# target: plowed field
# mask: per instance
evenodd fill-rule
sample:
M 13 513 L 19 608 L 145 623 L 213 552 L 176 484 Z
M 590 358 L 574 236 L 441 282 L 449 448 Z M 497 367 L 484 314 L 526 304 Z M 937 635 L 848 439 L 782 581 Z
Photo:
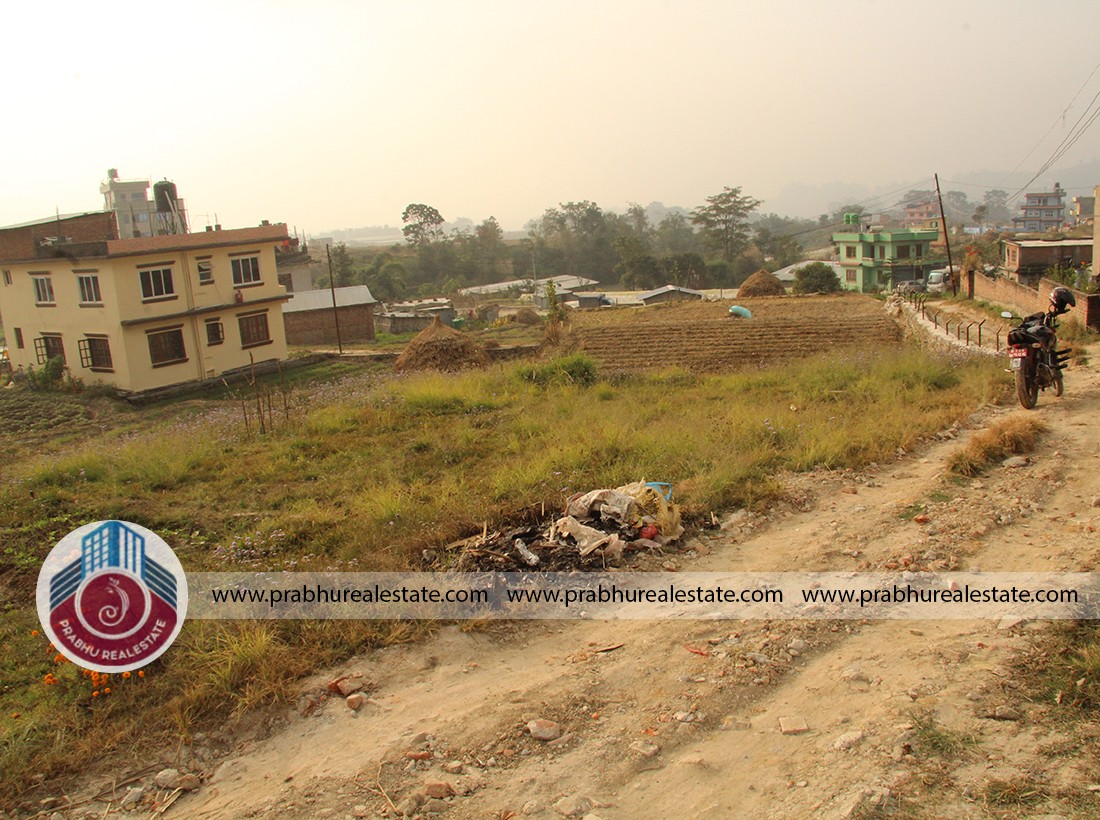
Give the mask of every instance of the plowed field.
M 885 312 L 881 302 L 869 297 L 848 294 L 833 296 L 775 297 L 715 302 L 694 302 L 576 314 L 570 336 L 571 346 L 594 357 L 606 371 L 631 371 L 679 367 L 698 372 L 718 372 L 763 366 L 839 348 L 878 347 L 900 343 L 901 330 Z M 740 304 L 752 310 L 753 319 L 734 319 L 727 316 L 730 304 Z

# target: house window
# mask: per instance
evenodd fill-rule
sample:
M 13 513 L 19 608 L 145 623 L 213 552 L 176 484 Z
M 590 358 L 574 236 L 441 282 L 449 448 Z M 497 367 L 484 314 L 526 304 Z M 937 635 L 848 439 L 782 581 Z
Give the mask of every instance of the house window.
M 881 260 L 885 258 L 885 245 L 877 245 L 877 258 Z
M 97 275 L 81 275 L 77 277 L 80 291 L 80 300 L 81 304 L 98 304 L 102 303 L 99 281 Z
M 34 286 L 36 304 L 44 305 L 45 304 L 55 304 L 55 298 L 51 278 L 44 276 L 37 276 L 32 278 Z
M 208 346 L 221 345 L 224 340 L 224 327 L 222 323 L 219 319 L 209 319 L 205 321 L 206 328 L 207 340 Z
M 901 259 L 908 259 L 910 256 L 910 245 L 898 245 L 896 251 L 896 258 Z
M 256 314 L 242 315 L 238 317 L 239 327 L 242 345 L 242 349 L 270 343 L 271 339 L 268 326 L 266 311 Z
M 113 366 L 108 337 L 102 336 L 90 336 L 84 339 L 78 340 L 78 348 L 82 367 L 96 371 L 113 371 Z
M 253 256 L 235 258 L 231 260 L 233 282 L 234 286 L 243 286 L 257 284 L 261 283 L 258 257 Z
M 856 282 L 856 272 L 850 269 L 846 271 L 846 281 L 850 283 Z
M 44 364 L 52 358 L 59 357 L 65 363 L 65 356 L 63 342 L 61 336 L 57 334 L 49 334 L 35 339 L 34 342 L 37 360 L 38 364 Z
M 923 244 L 918 244 L 914 246 L 915 258 L 923 258 Z
M 151 363 L 156 367 L 187 361 L 182 330 L 182 325 L 173 328 L 161 329 L 147 332 Z
M 143 299 L 148 300 L 173 297 L 175 293 L 173 285 L 171 268 L 149 269 L 140 271 L 140 279 Z
M 198 279 L 200 284 L 208 284 L 213 282 L 212 262 L 208 260 L 197 262 Z
M 17 327 L 12 330 L 14 330 L 16 345 L 17 349 L 24 349 L 24 342 L 22 329 Z
M 846 258 L 853 259 L 856 257 L 856 249 L 853 245 L 845 246 Z

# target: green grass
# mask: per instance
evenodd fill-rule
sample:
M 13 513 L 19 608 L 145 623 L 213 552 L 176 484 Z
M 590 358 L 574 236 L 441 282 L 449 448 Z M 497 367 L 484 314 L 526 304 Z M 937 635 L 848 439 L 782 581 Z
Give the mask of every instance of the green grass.
M 290 411 L 263 434 L 243 423 L 240 394 L 111 413 L 97 409 L 96 435 L 17 451 L 4 465 L 0 490 L 0 643 L 10 648 L 0 660 L 0 795 L 18 794 L 34 772 L 53 776 L 72 770 L 81 757 L 58 753 L 59 744 L 110 754 L 142 736 L 171 736 L 292 695 L 295 679 L 364 647 L 413 638 L 425 625 L 345 622 L 187 623 L 176 644 L 137 685 L 133 680 L 93 702 L 87 682 L 69 665 L 56 666 L 41 639 L 34 639 L 33 584 L 42 557 L 63 534 L 88 521 L 111 517 L 134 521 L 164 535 L 188 570 L 349 567 L 367 571 L 411 567 L 420 550 L 520 519 L 528 509 L 557 509 L 572 493 L 641 479 L 671 482 L 688 522 L 736 506 L 760 506 L 777 496 L 779 471 L 880 463 L 1004 393 L 1008 382 L 995 362 L 953 363 L 917 350 L 806 361 L 776 370 L 703 377 L 677 371 L 604 380 L 582 359 L 536 366 L 539 379 L 524 378 L 525 367 L 505 366 L 453 375 L 380 376 L 374 371 L 335 383 L 324 367 L 312 385 L 303 376 Z M 47 688 L 41 681 L 51 669 L 63 682 Z

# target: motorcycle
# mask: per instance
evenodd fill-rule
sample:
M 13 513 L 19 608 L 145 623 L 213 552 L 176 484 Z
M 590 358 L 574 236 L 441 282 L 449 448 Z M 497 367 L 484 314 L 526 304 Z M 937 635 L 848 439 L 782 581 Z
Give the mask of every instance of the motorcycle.
M 1036 405 L 1039 392 L 1053 388 L 1054 395 L 1060 397 L 1064 389 L 1062 371 L 1070 353 L 1069 349 L 1057 350 L 1056 313 L 1052 312 L 1038 313 L 1022 318 L 1019 325 L 1010 330 L 1007 341 L 1011 372 L 1015 375 L 1016 394 L 1024 409 L 1031 409 Z M 1009 319 L 1013 318 L 1012 313 L 1006 312 L 1001 315 Z

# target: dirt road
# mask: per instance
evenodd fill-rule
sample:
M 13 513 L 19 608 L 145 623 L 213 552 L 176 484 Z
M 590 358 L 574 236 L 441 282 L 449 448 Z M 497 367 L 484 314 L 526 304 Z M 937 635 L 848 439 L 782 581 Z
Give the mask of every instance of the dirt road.
M 204 774 L 202 789 L 178 798 L 167 813 L 179 817 L 338 817 L 441 813 L 445 818 L 576 817 L 601 818 L 864 817 L 1100 816 L 1096 740 L 1051 720 L 1015 686 L 1009 664 L 1050 627 L 985 621 L 569 622 L 496 626 L 468 633 L 449 625 L 425 643 L 376 651 L 307 682 L 302 693 L 315 697 L 334 676 L 360 672 L 369 683 L 365 706 L 355 713 L 338 697 L 300 709 L 240 732 L 238 741 L 199 736 L 176 763 Z M 987 408 L 917 451 L 861 473 L 823 473 L 791 478 L 788 505 L 692 540 L 675 560 L 681 570 L 867 570 L 913 561 L 987 570 L 1096 570 L 1100 552 L 1100 379 L 1095 368 L 1069 371 L 1062 400 L 1043 395 L 1035 412 L 1051 429 L 1024 468 L 995 467 L 976 480 L 952 481 L 943 462 L 973 431 L 1017 407 Z M 554 721 L 563 733 L 556 741 L 535 740 L 525 727 L 533 718 Z

